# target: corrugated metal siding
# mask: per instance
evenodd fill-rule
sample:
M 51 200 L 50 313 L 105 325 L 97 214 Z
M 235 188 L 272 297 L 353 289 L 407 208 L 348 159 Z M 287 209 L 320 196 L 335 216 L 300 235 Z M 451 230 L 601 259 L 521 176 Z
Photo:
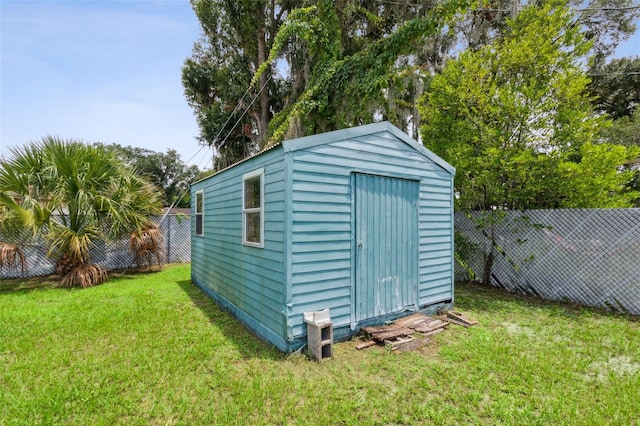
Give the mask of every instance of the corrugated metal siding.
M 423 305 L 451 300 L 453 279 L 452 262 L 451 175 L 388 132 L 380 132 L 349 140 L 336 141 L 292 152 L 292 193 L 293 219 L 291 235 L 291 296 L 292 307 L 290 320 L 294 336 L 306 334 L 301 313 L 330 307 L 334 327 L 346 326 L 351 323 L 352 307 L 351 278 L 353 262 L 351 173 L 355 171 L 389 176 L 420 178 L 419 261 L 419 305 Z M 435 243 L 439 244 L 435 248 L 430 246 Z
M 197 191 L 204 190 L 204 237 L 192 236 L 192 277 L 198 282 L 229 301 L 241 310 L 285 338 L 286 323 L 283 311 L 285 278 L 284 237 L 285 172 L 282 151 L 280 147 L 198 183 L 192 186 L 192 199 Z M 264 167 L 265 191 L 264 249 L 242 245 L 242 174 Z

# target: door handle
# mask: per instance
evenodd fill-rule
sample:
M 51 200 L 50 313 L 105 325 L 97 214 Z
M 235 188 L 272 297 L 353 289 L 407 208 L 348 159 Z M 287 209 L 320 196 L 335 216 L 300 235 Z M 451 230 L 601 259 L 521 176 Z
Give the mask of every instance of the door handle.
M 358 241 L 357 245 L 358 249 L 362 249 L 363 247 L 363 243 L 362 241 Z

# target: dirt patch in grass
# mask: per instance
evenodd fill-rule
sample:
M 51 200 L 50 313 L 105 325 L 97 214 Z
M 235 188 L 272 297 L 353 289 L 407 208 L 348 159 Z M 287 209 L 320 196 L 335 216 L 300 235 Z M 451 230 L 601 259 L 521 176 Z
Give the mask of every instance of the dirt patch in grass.
M 627 376 L 633 376 L 640 373 L 640 363 L 636 362 L 629 356 L 614 356 L 605 361 L 594 362 L 589 366 L 587 374 L 584 375 L 586 381 L 593 381 L 597 380 L 602 382 L 607 380 L 612 376 L 622 377 Z

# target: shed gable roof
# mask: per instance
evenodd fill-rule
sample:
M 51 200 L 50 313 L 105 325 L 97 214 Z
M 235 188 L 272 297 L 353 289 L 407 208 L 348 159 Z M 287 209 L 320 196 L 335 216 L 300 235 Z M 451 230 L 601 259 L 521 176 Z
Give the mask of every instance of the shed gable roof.
M 425 157 L 453 175 L 455 172 L 455 168 L 444 160 L 411 138 L 401 130 L 387 121 L 344 129 L 288 140 L 283 141 L 282 144 L 285 153 L 310 148 L 315 146 L 343 140 L 356 138 L 365 135 L 383 132 L 387 132 L 406 144 Z
M 212 178 L 224 172 L 274 149 L 282 146 L 285 153 L 304 149 L 337 141 L 351 139 L 370 134 L 377 133 L 386 132 L 390 134 L 406 144 L 425 157 L 451 174 L 455 175 L 455 168 L 437 155 L 420 144 L 411 138 L 401 130 L 387 121 L 375 123 L 303 137 L 283 141 L 272 146 L 268 147 L 252 156 L 248 157 L 193 183 L 193 185 Z

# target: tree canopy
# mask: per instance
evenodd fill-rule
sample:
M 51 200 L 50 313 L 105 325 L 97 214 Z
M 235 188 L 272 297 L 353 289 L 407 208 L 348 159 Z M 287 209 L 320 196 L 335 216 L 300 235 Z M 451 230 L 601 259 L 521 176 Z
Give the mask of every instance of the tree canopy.
M 118 156 L 122 159 L 124 163 L 136 170 L 164 193 L 162 201 L 164 206 L 188 207 L 190 205 L 189 186 L 201 173 L 196 165 L 186 166 L 175 149 L 168 149 L 166 153 L 158 152 L 143 148 L 127 146 L 113 145 L 106 145 L 115 149 Z
M 599 130 L 609 124 L 606 118 L 593 112 L 586 89 L 588 80 L 581 61 L 591 46 L 579 28 L 571 24 L 575 19 L 562 2 L 548 1 L 542 6 L 525 8 L 512 20 L 507 20 L 507 27 L 502 36 L 492 43 L 476 50 L 467 50 L 456 60 L 449 61 L 441 74 L 433 77 L 420 106 L 423 115 L 422 138 L 424 144 L 459 169 L 456 179 L 457 203 L 461 210 L 519 209 L 569 207 L 603 207 L 628 206 L 637 194 L 622 191 L 631 176 L 617 169 L 634 154 L 623 147 L 596 143 Z
M 631 118 L 634 112 L 640 104 L 640 56 L 626 58 L 617 58 L 612 60 L 605 66 L 590 70 L 590 75 L 591 81 L 588 87 L 591 93 L 594 97 L 593 101 L 594 105 L 597 110 L 608 114 L 612 119 L 619 119 L 625 117 Z
M 272 141 L 374 121 L 378 115 L 391 120 L 407 131 L 407 122 L 418 115 L 414 104 L 422 85 L 417 72 L 419 59 L 428 57 L 430 52 L 442 50 L 452 39 L 439 36 L 458 9 L 466 1 L 450 0 L 440 2 L 433 0 L 419 0 L 406 4 L 380 2 L 375 0 L 335 2 L 324 0 L 307 5 L 304 1 L 249 2 L 251 10 L 239 14 L 236 8 L 243 4 L 218 0 L 191 0 L 204 34 L 183 66 L 183 82 L 187 99 L 195 111 L 201 130 L 201 141 L 215 147 L 217 159 L 216 168 L 224 167 L 257 151 Z
M 429 78 L 438 73 L 449 58 L 457 57 L 460 50 L 478 50 L 510 29 L 507 21 L 530 3 L 501 0 L 488 2 L 457 0 L 417 0 L 409 2 L 374 0 L 353 0 L 308 2 L 303 0 L 245 0 L 233 2 L 225 0 L 191 0 L 202 29 L 202 38 L 195 44 L 192 56 L 186 60 L 182 76 L 188 102 L 194 108 L 201 130 L 201 142 L 215 147 L 217 170 L 256 152 L 272 141 L 387 119 L 417 139 L 421 118 L 415 105 Z M 579 30 L 590 44 L 585 55 L 594 58 L 592 64 L 601 64 L 614 50 L 618 42 L 633 33 L 639 12 L 631 0 L 572 0 L 565 3 L 573 12 L 569 25 Z M 546 2 L 531 3 L 535 8 Z
M 458 58 L 447 62 L 441 73 L 432 78 L 420 103 L 423 122 L 421 133 L 424 144 L 457 168 L 458 172 L 455 178 L 456 209 L 462 211 L 480 210 L 484 212 L 472 217 L 478 228 L 486 235 L 491 246 L 484 253 L 484 282 L 488 284 L 497 251 L 508 257 L 496 239 L 495 226 L 505 219 L 504 211 L 538 208 L 583 207 L 630 207 L 639 194 L 629 187 L 634 173 L 622 169 L 623 164 L 637 155 L 638 151 L 620 145 L 601 143 L 598 136 L 610 123 L 607 116 L 594 112 L 586 88 L 589 81 L 583 60 L 593 46 L 580 28 L 575 25 L 575 14 L 561 1 L 549 0 L 521 10 L 513 19 L 507 19 L 505 26 L 492 42 L 475 49 L 467 49 Z
M 259 150 L 267 134 L 266 129 L 274 111 L 280 110 L 290 89 L 286 81 L 273 78 L 278 70 L 270 69 L 262 75 L 257 88 L 250 88 L 249 84 L 256 70 L 266 59 L 274 37 L 288 11 L 299 2 L 294 1 L 240 0 L 191 0 L 192 7 L 200 23 L 202 34 L 200 39 L 195 43 L 192 55 L 185 62 L 182 72 L 182 80 L 187 101 L 193 107 L 200 130 L 200 142 L 214 147 L 216 160 L 213 165 L 217 169 L 223 168 Z

